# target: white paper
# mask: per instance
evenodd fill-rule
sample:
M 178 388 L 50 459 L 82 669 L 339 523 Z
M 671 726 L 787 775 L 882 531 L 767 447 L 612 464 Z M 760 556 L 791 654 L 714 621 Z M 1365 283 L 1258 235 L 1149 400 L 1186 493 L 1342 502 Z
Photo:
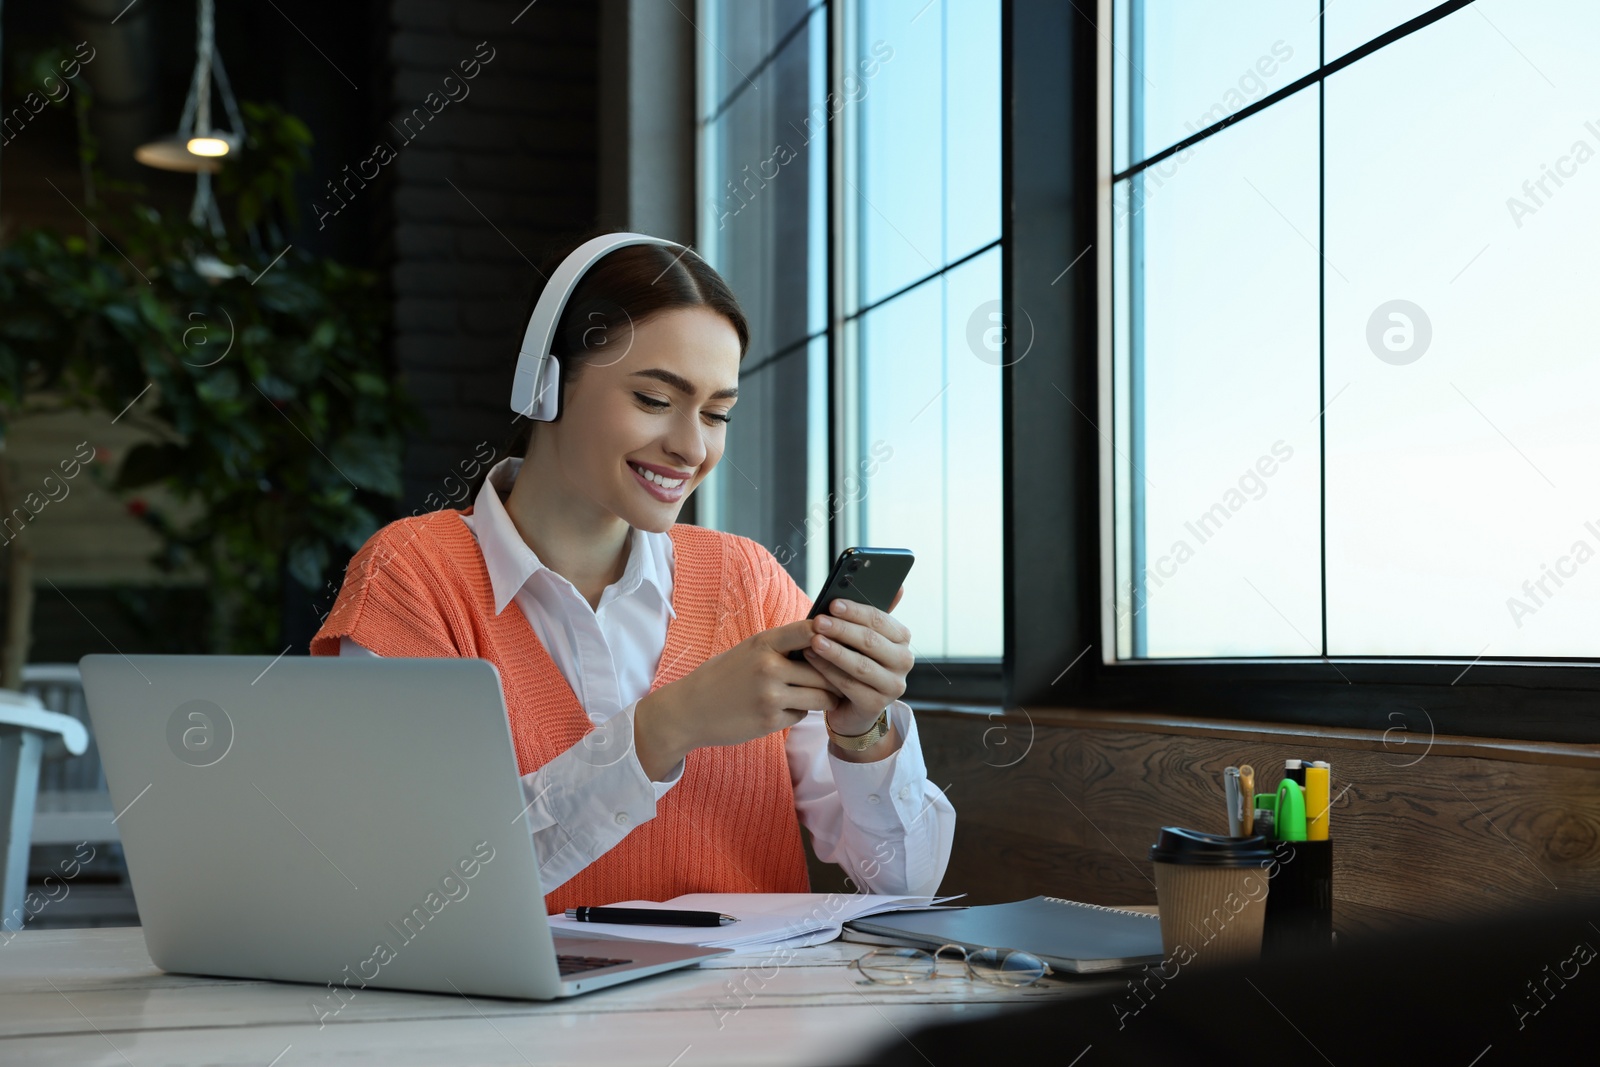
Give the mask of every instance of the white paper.
M 737 918 L 739 922 L 717 928 L 580 922 L 559 914 L 549 917 L 550 928 L 559 936 L 662 941 L 677 944 L 742 949 L 775 945 L 804 937 L 807 944 L 817 944 L 837 938 L 845 921 L 889 911 L 928 907 L 956 897 L 904 896 L 836 893 L 832 894 L 687 894 L 665 902 L 625 901 L 606 906 L 667 910 L 696 910 L 717 912 Z

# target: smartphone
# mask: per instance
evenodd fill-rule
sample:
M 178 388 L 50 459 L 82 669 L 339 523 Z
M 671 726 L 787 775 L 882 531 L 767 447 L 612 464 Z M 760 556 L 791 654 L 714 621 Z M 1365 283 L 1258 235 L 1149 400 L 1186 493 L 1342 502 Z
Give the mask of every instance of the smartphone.
M 812 618 L 828 613 L 828 605 L 835 599 L 843 599 L 876 607 L 887 612 L 914 561 L 914 554 L 908 549 L 890 548 L 851 547 L 842 551 L 834 563 L 826 583 L 806 618 Z M 789 653 L 791 659 L 803 661 L 803 649 Z

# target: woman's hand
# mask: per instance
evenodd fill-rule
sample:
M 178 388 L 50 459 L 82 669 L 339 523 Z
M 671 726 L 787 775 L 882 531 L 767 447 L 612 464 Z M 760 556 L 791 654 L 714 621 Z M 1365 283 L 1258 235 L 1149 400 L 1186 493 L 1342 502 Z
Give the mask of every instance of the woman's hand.
M 843 696 L 844 702 L 828 715 L 829 724 L 836 734 L 859 735 L 870 729 L 884 708 L 905 693 L 907 675 L 915 660 L 909 646 L 910 632 L 886 612 L 867 605 L 836 599 L 829 607 L 829 613 L 815 619 L 817 633 L 804 655 L 831 687 Z M 901 588 L 888 608 L 891 612 L 904 593 Z
M 787 658 L 790 651 L 806 648 L 813 636 L 813 620 L 806 619 L 760 632 L 701 664 L 685 676 L 644 696 L 635 707 L 634 742 L 641 766 L 652 781 L 660 781 L 692 748 L 736 744 L 789 727 L 802 720 L 809 709 L 832 710 L 841 702 L 815 667 Z

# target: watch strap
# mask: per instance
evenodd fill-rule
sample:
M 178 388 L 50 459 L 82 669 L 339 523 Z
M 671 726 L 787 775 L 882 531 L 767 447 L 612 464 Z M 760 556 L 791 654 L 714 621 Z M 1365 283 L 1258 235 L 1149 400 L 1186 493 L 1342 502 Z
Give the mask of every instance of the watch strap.
M 830 740 L 842 750 L 860 752 L 872 747 L 884 738 L 889 731 L 889 705 L 885 707 L 869 729 L 859 735 L 845 735 L 835 732 L 824 715 L 824 720 Z

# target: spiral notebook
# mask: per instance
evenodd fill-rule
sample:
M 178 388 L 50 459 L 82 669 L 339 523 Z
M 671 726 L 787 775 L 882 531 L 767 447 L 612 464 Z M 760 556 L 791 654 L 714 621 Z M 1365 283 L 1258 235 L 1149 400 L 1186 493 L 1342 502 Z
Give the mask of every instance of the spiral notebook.
M 1024 901 L 937 911 L 892 912 L 851 921 L 845 925 L 845 939 L 909 945 L 931 949 L 950 942 L 969 949 L 1002 948 L 1026 951 L 1040 958 L 1056 970 L 1082 974 L 1110 972 L 1160 962 L 1164 956 L 1158 916 L 1046 896 L 1038 896 Z

